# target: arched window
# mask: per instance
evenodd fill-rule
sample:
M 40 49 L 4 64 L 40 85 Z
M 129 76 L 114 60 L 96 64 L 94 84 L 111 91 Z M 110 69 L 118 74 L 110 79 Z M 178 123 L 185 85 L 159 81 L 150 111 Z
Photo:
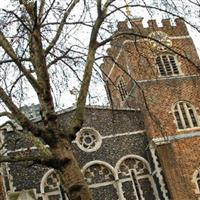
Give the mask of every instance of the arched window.
M 143 158 L 139 156 L 133 155 L 129 155 L 125 156 L 119 160 L 116 166 L 116 170 L 118 171 L 119 180 L 122 186 L 123 194 L 124 198 L 126 199 L 133 200 L 137 199 L 138 200 L 147 200 L 149 199 L 154 200 L 158 199 L 158 193 L 152 176 L 148 162 Z
M 160 75 L 163 76 L 167 76 L 176 75 L 180 74 L 180 71 L 178 67 L 177 61 L 175 57 L 175 56 L 168 54 L 164 55 L 161 55 L 156 58 L 156 62 L 158 69 Z
M 125 100 L 128 94 L 127 89 L 126 83 L 123 77 L 121 76 L 120 76 L 117 81 L 117 88 L 119 92 L 121 99 L 123 102 Z
M 106 195 L 107 199 L 118 199 L 116 184 L 115 179 L 116 181 L 116 176 L 113 168 L 108 163 L 101 161 L 92 161 L 85 165 L 82 170 L 85 178 L 88 184 L 90 189 L 94 195 L 94 199 L 103 199 L 102 196 L 105 197 Z
M 179 129 L 183 129 L 197 127 L 199 126 L 199 123 L 196 111 L 194 107 L 189 103 L 187 102 L 181 101 L 176 103 L 173 109 L 175 119 L 176 119 L 177 128 Z
M 43 200 L 61 200 L 68 199 L 66 195 L 63 197 L 64 195 L 61 190 L 60 183 L 60 181 L 54 170 L 49 170 L 43 177 L 41 183 L 41 191 L 43 198 Z
M 195 185 L 195 193 L 199 195 L 198 197 L 200 198 L 200 169 L 199 169 L 195 170 L 195 171 L 193 175 L 192 181 Z

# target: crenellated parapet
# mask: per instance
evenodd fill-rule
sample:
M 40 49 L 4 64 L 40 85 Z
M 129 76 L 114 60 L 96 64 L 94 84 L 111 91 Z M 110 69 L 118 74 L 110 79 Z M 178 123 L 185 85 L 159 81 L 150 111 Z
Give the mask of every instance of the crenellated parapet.
M 146 35 L 153 31 L 162 31 L 166 33 L 170 36 L 182 36 L 189 35 L 187 29 L 186 25 L 183 19 L 179 18 L 175 19 L 175 23 L 173 24 L 172 24 L 170 19 L 162 19 L 161 23 L 163 24 L 160 26 L 159 27 L 156 20 L 150 20 L 147 22 L 148 26 L 146 27 L 144 27 L 143 22 L 143 18 L 136 18 L 129 21 L 123 21 L 118 23 L 118 31 L 122 32 L 123 31 L 132 31 L 140 33 Z
M 184 19 L 179 18 L 175 19 L 173 23 L 170 19 L 164 19 L 158 24 L 156 20 L 149 20 L 144 26 L 143 18 L 135 18 L 133 19 L 119 22 L 115 33 L 113 39 L 110 43 L 110 45 L 106 52 L 101 68 L 104 74 L 104 79 L 111 82 L 110 90 L 115 90 L 115 88 L 111 88 L 113 83 L 114 83 L 120 75 L 124 74 L 125 71 L 133 75 L 136 80 L 145 80 L 154 79 L 158 78 L 158 72 L 155 66 L 155 56 L 160 53 L 170 52 L 170 48 L 184 55 L 192 55 L 198 62 L 198 58 L 195 51 L 191 37 L 189 35 Z M 181 68 L 180 73 L 184 70 L 186 74 L 192 73 L 189 71 L 188 64 L 189 63 L 185 64 L 186 61 L 179 58 L 177 65 L 178 66 L 182 61 L 185 65 Z M 129 81 L 128 75 L 126 82 L 130 82 Z

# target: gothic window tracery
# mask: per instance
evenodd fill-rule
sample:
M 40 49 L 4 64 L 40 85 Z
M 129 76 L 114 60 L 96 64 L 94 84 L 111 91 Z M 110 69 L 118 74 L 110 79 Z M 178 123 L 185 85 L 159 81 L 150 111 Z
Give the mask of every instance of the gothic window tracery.
M 165 54 L 157 56 L 156 61 L 156 63 L 160 76 L 167 76 L 178 75 L 180 74 L 180 70 L 178 66 L 177 60 L 175 56 L 170 54 Z
M 149 168 L 147 163 L 142 159 L 136 156 L 128 156 L 123 159 L 117 164 L 117 168 L 120 182 L 122 186 L 123 194 L 125 199 L 134 200 L 144 200 L 149 199 L 150 196 L 155 196 L 150 199 L 156 199 L 157 194 L 157 190 L 156 190 L 154 181 L 150 174 Z
M 179 129 L 183 129 L 197 127 L 199 126 L 199 123 L 196 111 L 194 107 L 189 103 L 188 102 L 180 101 L 181 102 L 177 102 L 174 107 L 174 116 L 176 120 L 177 128 Z
M 43 196 L 43 200 L 64 200 L 62 192 L 61 193 L 60 181 L 58 177 L 54 171 L 52 170 L 50 170 L 46 175 L 45 174 L 41 183 L 41 191 Z M 67 199 L 66 195 L 65 198 L 66 199 Z
M 91 185 L 91 184 L 102 183 L 107 182 L 114 181 L 114 176 L 112 172 L 109 168 L 104 165 L 97 163 L 98 164 L 94 164 L 86 169 L 84 172 L 84 175 L 87 181 L 87 183 Z
M 157 189 L 153 177 L 152 178 L 150 167 L 147 161 L 143 158 L 139 156 L 133 155 L 128 155 L 123 157 L 119 160 L 114 168 L 106 162 L 100 161 L 92 161 L 88 163 L 84 166 L 82 171 L 85 178 L 92 192 L 94 192 L 94 199 L 102 199 L 102 195 L 105 199 L 134 200 L 155 200 L 159 199 Z
M 106 196 L 108 200 L 109 199 L 118 199 L 118 197 L 116 187 L 115 176 L 111 166 L 108 166 L 110 165 L 106 163 L 101 161 L 95 161 L 90 163 L 89 164 L 89 165 L 84 168 L 86 169 L 83 169 L 83 173 L 86 180 L 89 186 L 89 187 L 94 194 L 94 199 L 100 199 L 103 197 L 101 196 Z
M 98 150 L 100 148 L 102 141 L 102 139 L 100 133 L 96 130 L 92 128 L 88 127 L 83 127 L 77 134 L 77 136 L 75 141 L 80 149 L 86 152 L 92 152 Z

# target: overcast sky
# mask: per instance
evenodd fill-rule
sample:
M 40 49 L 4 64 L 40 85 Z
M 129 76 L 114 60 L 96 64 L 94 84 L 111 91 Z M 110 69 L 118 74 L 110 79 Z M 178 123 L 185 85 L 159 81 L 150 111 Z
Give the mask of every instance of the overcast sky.
M 69 90 L 63 92 L 60 102 L 61 106 L 66 107 L 72 106 L 75 102 L 75 96 L 70 94 Z M 97 93 L 102 95 L 97 96 L 96 103 L 102 104 L 106 104 L 108 102 L 106 101 L 105 100 L 106 96 L 104 91 L 104 87 L 102 83 L 97 86 L 91 86 L 92 90 L 90 91 L 96 90 L 96 94 Z M 138 8 L 130 11 L 135 14 L 133 15 L 139 17 L 144 17 L 144 25 L 147 25 L 147 20 L 151 18 L 151 16 L 146 9 L 140 9 Z M 193 30 L 189 28 L 190 33 L 193 38 L 196 45 L 200 45 L 199 38 L 198 34 Z M 0 7 L 1 8 L 6 8 L 10 5 L 9 2 L 11 1 L 7 0 L 1 0 Z M 37 102 L 37 99 L 34 99 L 34 97 L 30 95 L 29 99 L 27 99 L 27 103 L 30 102 Z M 163 16 L 163 14 L 158 14 L 156 18 L 157 18 L 158 24 L 160 24 L 160 20 Z M 200 46 L 197 46 L 198 50 L 200 49 Z M 71 89 L 73 88 L 68 88 Z M 142 16 L 141 14 L 142 12 Z M 83 38 L 82 40 L 84 40 Z M 155 1 L 156 3 L 156 0 Z

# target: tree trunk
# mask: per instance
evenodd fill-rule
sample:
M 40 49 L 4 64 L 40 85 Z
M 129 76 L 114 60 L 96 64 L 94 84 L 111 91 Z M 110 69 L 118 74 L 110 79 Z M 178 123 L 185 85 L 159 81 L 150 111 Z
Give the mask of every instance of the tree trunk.
M 70 146 L 67 140 L 62 138 L 60 138 L 56 145 L 52 149 L 53 154 L 55 155 L 56 161 L 55 160 L 52 162 L 56 162 L 57 166 L 55 168 L 59 169 L 62 186 L 63 186 L 70 200 L 92 200 L 93 198 L 82 173 L 81 172 L 80 168 L 73 154 L 72 148 Z

